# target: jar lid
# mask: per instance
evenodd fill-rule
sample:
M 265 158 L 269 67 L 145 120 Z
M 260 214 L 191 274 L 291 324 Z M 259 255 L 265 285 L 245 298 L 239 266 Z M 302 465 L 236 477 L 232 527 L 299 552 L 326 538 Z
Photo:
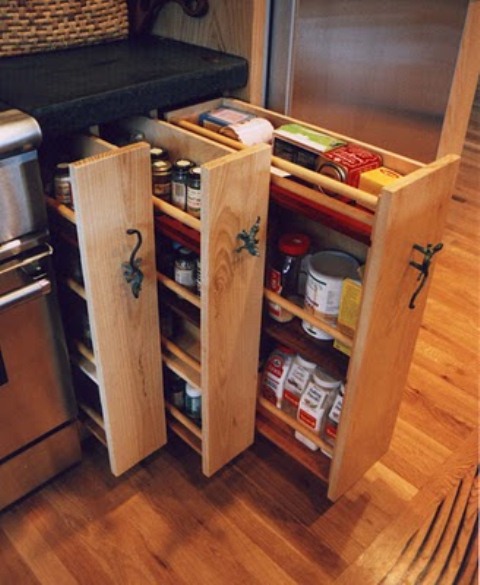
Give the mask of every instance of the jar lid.
M 168 158 L 168 150 L 162 147 L 152 147 L 150 150 L 150 154 L 152 161 L 163 160 L 169 159 Z
M 296 355 L 295 360 L 300 366 L 307 368 L 305 369 L 314 369 L 316 366 L 315 362 L 312 362 L 304 358 L 299 354 Z
M 185 391 L 188 396 L 194 398 L 200 397 L 201 395 L 201 390 L 196 387 L 192 385 L 187 382 L 185 387 Z
M 69 173 L 69 163 L 65 162 L 61 162 L 56 165 L 56 173 L 59 174 L 64 175 L 68 175 Z
M 178 249 L 178 253 L 185 256 L 193 254 L 193 252 L 188 248 L 183 246 Z
M 310 247 L 310 239 L 307 235 L 299 233 L 288 233 L 281 236 L 279 242 L 278 247 L 281 252 L 290 256 L 298 256 L 303 255 L 307 253 Z
M 324 388 L 329 389 L 335 389 L 340 387 L 342 383 L 341 381 L 334 378 L 327 373 L 323 370 L 321 368 L 317 367 L 313 374 L 313 378 L 316 383 Z
M 172 169 L 172 165 L 169 161 L 160 159 L 159 160 L 155 160 L 152 164 L 152 169 L 156 172 L 168 172 Z
M 198 178 L 200 178 L 201 172 L 201 167 L 197 166 L 195 166 L 189 169 L 189 174 L 192 175 L 198 176 Z
M 176 169 L 183 170 L 187 170 L 196 165 L 193 163 L 193 161 L 186 159 L 178 159 L 175 163 L 174 165 Z
M 310 257 L 309 268 L 309 273 L 321 279 L 322 277 L 339 278 L 357 278 L 357 271 L 359 264 L 357 260 L 352 256 L 344 252 L 337 250 L 322 251 L 315 254 Z

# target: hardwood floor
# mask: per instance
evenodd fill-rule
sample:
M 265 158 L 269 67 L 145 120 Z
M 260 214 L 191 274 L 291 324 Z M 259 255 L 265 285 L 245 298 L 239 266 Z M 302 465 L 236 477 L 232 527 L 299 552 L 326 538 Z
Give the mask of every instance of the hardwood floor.
M 87 443 L 83 462 L 0 515 L 0 585 L 67 584 L 239 584 L 271 583 L 278 584 L 379 583 L 476 583 L 476 480 L 472 471 L 477 465 L 477 443 L 480 319 L 479 311 L 480 287 L 480 204 L 479 107 L 473 112 L 466 152 L 456 195 L 452 201 L 444 240 L 445 248 L 440 255 L 401 408 L 400 416 L 389 452 L 348 492 L 333 505 L 326 498 L 325 485 L 260 438 L 253 447 L 211 479 L 202 477 L 199 457 L 175 438 L 165 448 L 119 479 L 112 477 L 103 448 L 92 440 Z M 435 543 L 420 536 L 440 530 L 434 516 L 440 502 L 451 502 L 454 489 L 467 511 L 447 515 L 455 520 L 454 536 L 436 542 L 447 542 L 454 552 L 434 557 Z M 450 479 L 468 478 L 470 493 L 457 489 Z M 433 563 L 418 564 L 427 555 Z M 453 526 L 445 520 L 441 526 Z

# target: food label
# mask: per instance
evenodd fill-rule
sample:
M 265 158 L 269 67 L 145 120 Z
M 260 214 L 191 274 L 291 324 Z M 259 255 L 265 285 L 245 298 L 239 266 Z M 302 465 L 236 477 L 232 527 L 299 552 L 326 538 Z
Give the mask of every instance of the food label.
M 172 204 L 180 209 L 185 210 L 186 206 L 187 191 L 186 184 L 176 182 L 172 182 L 172 194 L 171 196 L 172 200 Z
M 189 187 L 187 187 L 187 209 L 188 213 L 200 219 L 201 214 L 201 210 L 202 190 Z
M 262 393 L 266 399 L 274 404 L 279 408 L 281 408 L 284 381 L 286 377 L 294 356 L 275 349 L 270 355 L 267 361 L 262 378 Z
M 306 284 L 305 297 L 305 310 L 313 314 L 318 314 L 330 322 L 335 323 L 339 308 L 339 304 L 342 285 L 341 279 L 332 279 L 327 282 L 316 278 L 309 273 Z

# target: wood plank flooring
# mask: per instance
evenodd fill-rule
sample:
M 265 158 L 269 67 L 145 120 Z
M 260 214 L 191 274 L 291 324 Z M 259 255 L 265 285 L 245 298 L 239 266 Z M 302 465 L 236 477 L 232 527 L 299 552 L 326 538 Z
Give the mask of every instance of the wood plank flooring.
M 476 467 L 480 328 L 480 173 L 479 106 L 473 112 L 466 154 L 444 238 L 445 248 L 440 255 L 401 408 L 400 416 L 389 452 L 356 485 L 333 505 L 326 498 L 326 486 L 263 439 L 210 480 L 203 477 L 199 457 L 178 439 L 119 479 L 110 475 L 104 449 L 94 441 L 87 442 L 84 461 L 0 515 L 0 585 L 131 584 L 278 584 L 379 583 L 476 583 L 476 538 L 477 481 L 472 470 Z M 465 510 L 453 529 L 446 510 L 453 510 L 459 501 Z M 469 470 L 463 485 L 449 483 L 453 469 Z M 439 542 L 449 543 L 444 548 L 451 564 L 432 554 Z

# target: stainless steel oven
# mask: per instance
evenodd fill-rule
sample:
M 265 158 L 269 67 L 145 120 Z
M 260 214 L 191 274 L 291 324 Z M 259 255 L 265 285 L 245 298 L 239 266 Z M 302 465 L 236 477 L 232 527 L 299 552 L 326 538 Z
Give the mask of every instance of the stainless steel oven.
M 53 250 L 49 243 L 44 199 L 36 151 L 41 135 L 35 120 L 15 110 L 0 111 L 0 510 L 80 459 L 79 441 L 75 423 L 76 412 L 67 352 L 57 304 L 51 257 Z

